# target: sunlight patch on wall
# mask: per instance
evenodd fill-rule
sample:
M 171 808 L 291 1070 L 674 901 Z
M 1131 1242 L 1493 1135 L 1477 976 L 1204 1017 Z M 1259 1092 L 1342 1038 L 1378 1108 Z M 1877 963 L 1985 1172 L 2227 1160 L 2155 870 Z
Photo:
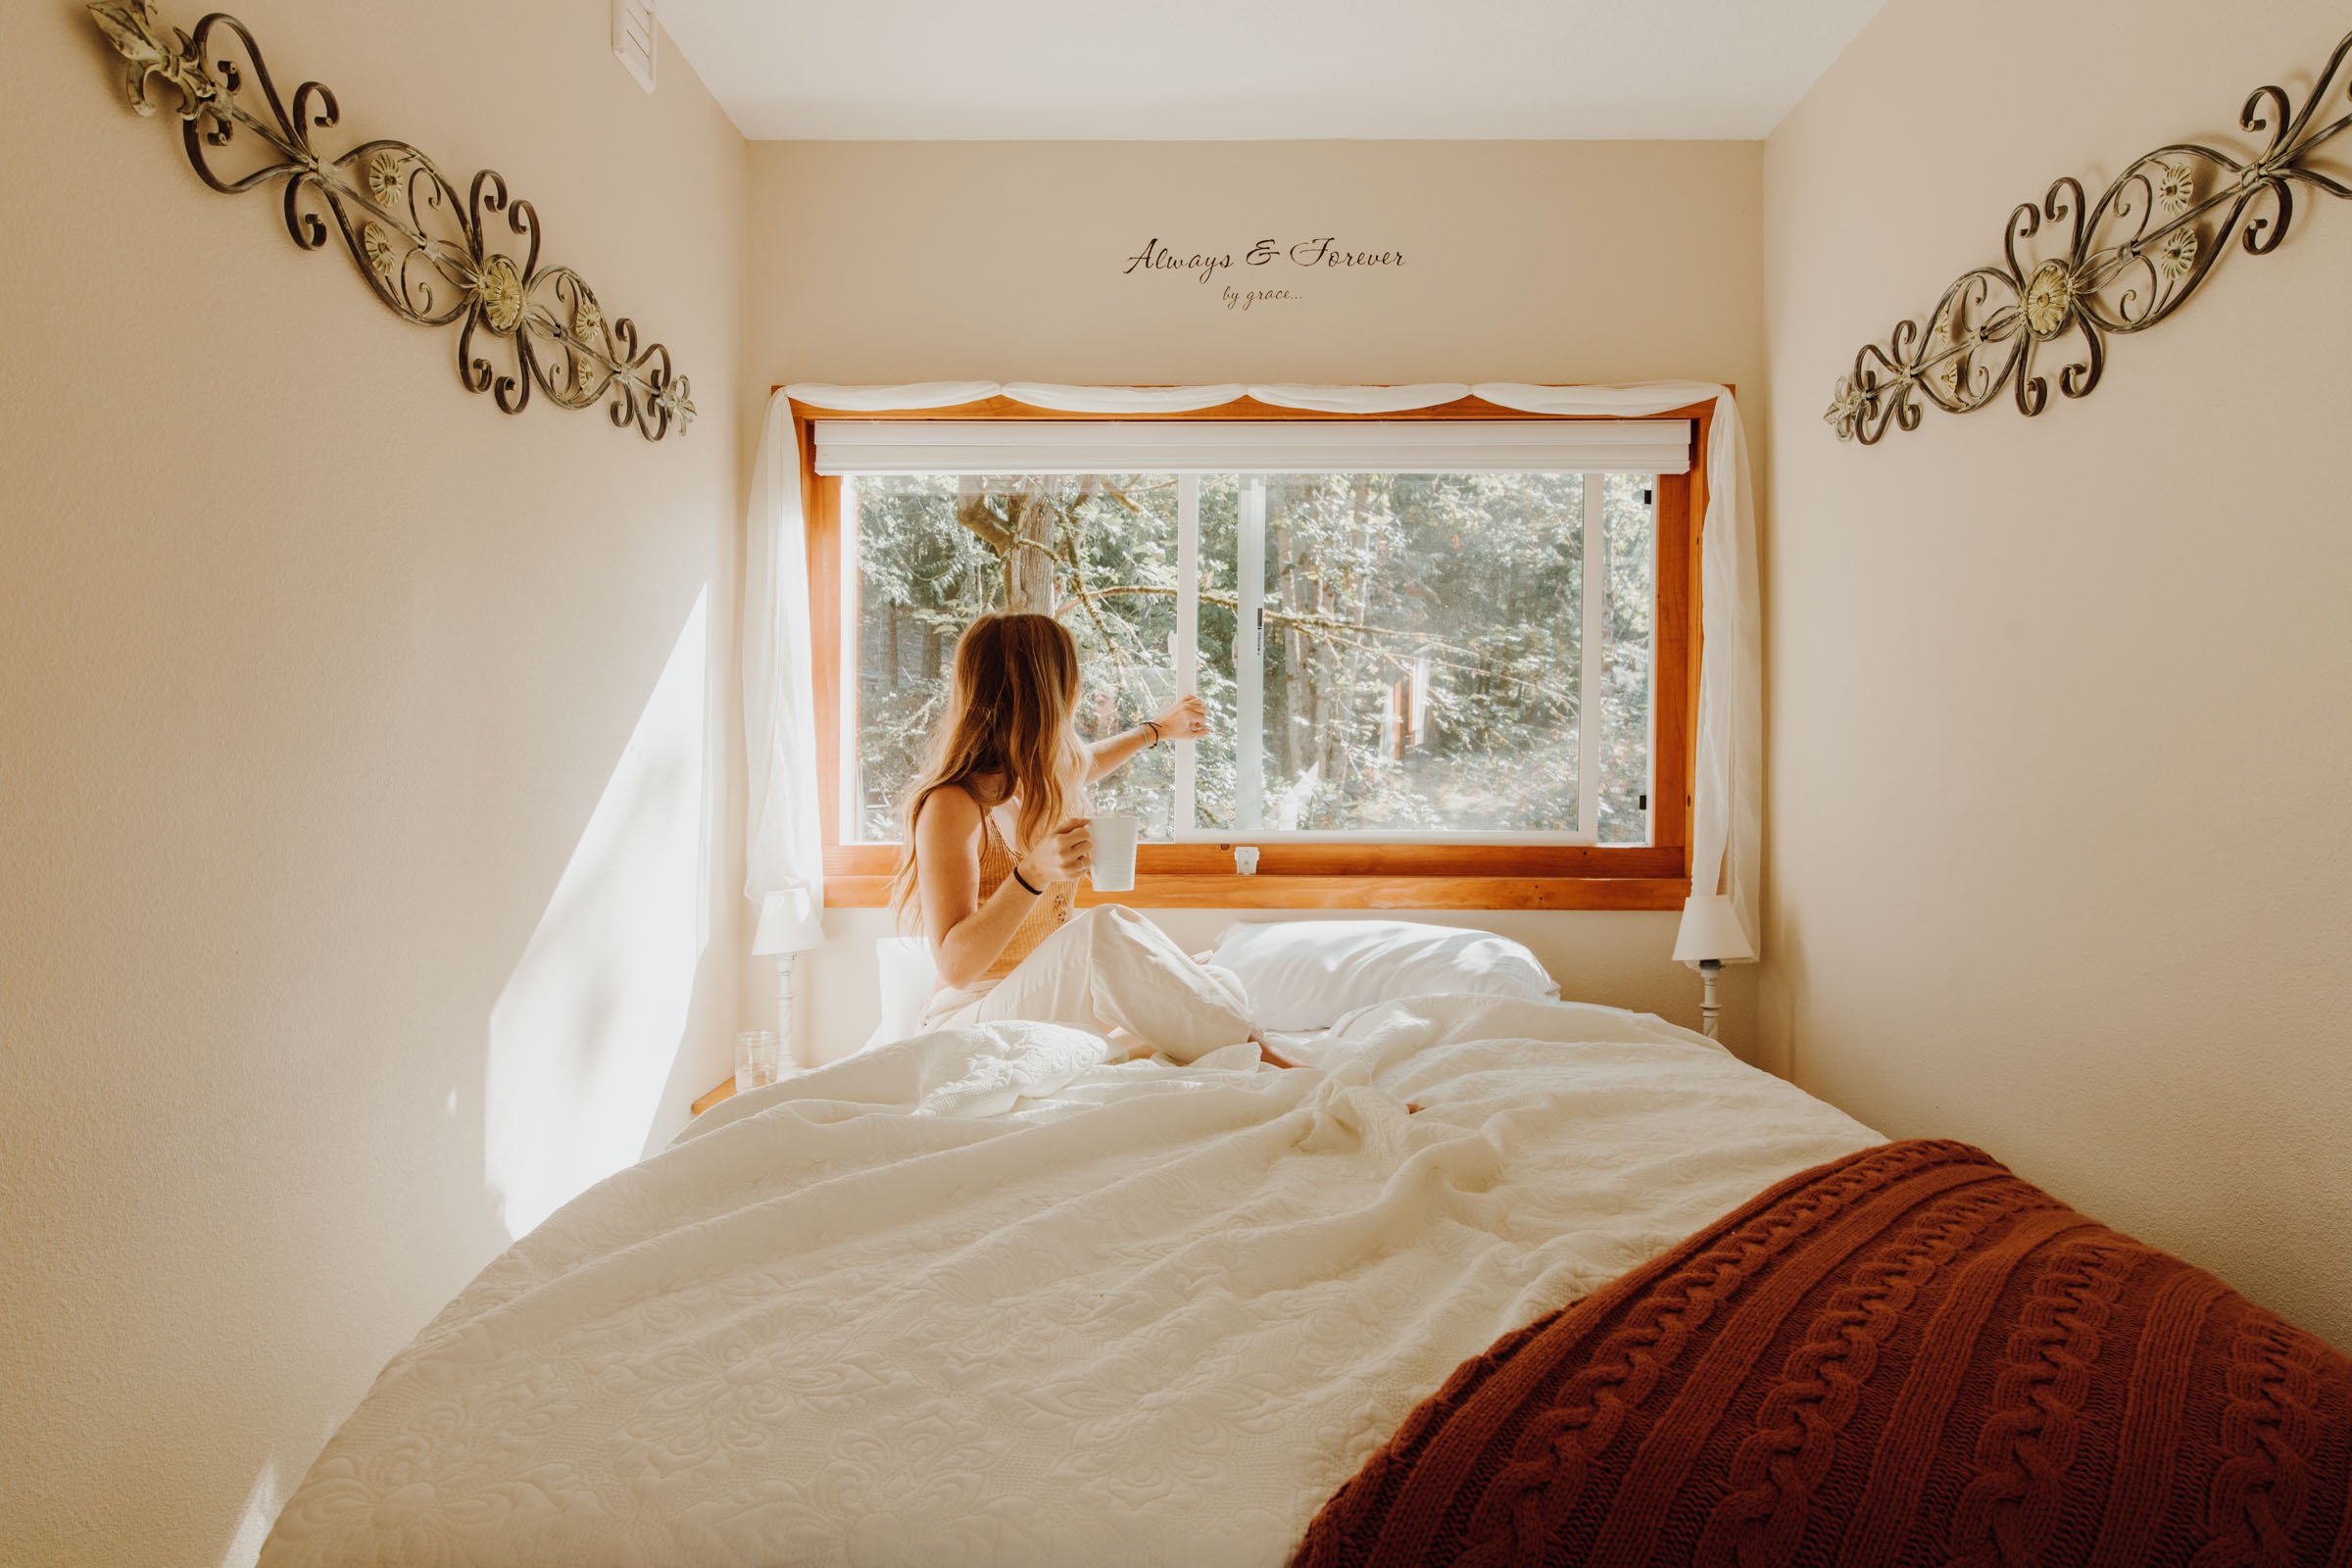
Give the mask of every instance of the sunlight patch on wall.
M 706 768 L 709 672 L 706 590 L 698 599 L 527 947 L 490 1013 L 484 1111 L 485 1177 L 511 1236 L 522 1236 L 580 1191 L 640 1158 L 687 1026 L 696 974 L 708 935 L 709 880 Z
M 274 1457 L 265 1461 L 249 1492 L 238 1524 L 219 1561 L 218 1568 L 247 1568 L 257 1560 L 268 1534 L 283 1507 L 285 1496 L 278 1476 L 276 1462 Z

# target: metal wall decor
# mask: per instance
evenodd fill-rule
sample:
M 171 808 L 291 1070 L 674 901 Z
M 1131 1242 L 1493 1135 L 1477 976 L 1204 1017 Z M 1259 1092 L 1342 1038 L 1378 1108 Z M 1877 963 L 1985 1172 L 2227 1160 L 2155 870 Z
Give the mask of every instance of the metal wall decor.
M 2300 111 L 2278 85 L 2261 86 L 2244 101 L 2240 126 L 2270 139 L 2261 154 L 2243 160 L 2212 147 L 2183 143 L 2165 146 L 2138 158 L 2087 207 L 2082 184 L 2069 175 L 2053 183 L 2041 203 L 2019 205 L 2008 223 L 2004 265 L 1975 268 L 1947 287 L 1923 332 L 1916 319 L 1899 322 L 1885 348 L 1869 343 L 1857 354 L 1851 374 L 1838 380 L 1825 417 L 1840 439 L 1875 444 L 1889 428 L 1916 429 L 1926 401 L 1949 413 L 1973 413 L 2009 388 L 2023 415 L 2037 416 L 2048 405 L 2048 380 L 2034 367 L 2044 347 L 2073 336 L 2057 386 L 2069 399 L 2086 396 L 2102 378 L 2108 335 L 2139 332 L 2169 318 L 2196 291 L 2234 241 L 2253 256 L 2274 251 L 2289 232 L 2298 186 L 2332 197 L 2352 197 L 2352 187 L 2310 167 L 2309 159 L 2352 123 L 2351 114 L 2315 125 L 2315 112 L 2332 93 L 2352 46 L 2351 35 L 2336 45 Z M 2020 251 L 2048 224 L 2069 224 L 2064 251 L 2037 261 Z
M 300 83 L 288 107 L 277 92 L 251 32 L 231 16 L 209 14 L 190 32 L 163 25 L 149 0 L 99 0 L 88 8 L 101 31 L 128 63 L 125 85 L 131 106 L 143 117 L 157 112 L 156 85 L 171 90 L 190 164 L 213 190 L 233 194 L 279 184 L 286 228 L 300 247 L 316 251 L 337 232 L 361 274 L 387 307 L 407 320 L 433 327 L 463 321 L 456 346 L 463 383 L 512 415 L 528 406 L 534 387 L 563 408 L 583 409 L 607 397 L 611 422 L 656 440 L 690 423 L 695 414 L 687 378 L 675 374 L 665 346 L 639 347 L 637 328 L 628 318 L 609 319 L 587 283 L 569 267 L 539 267 L 540 227 L 530 202 L 511 199 L 503 176 L 484 169 L 463 193 L 425 155 L 405 142 L 373 139 L 330 159 L 314 148 L 311 132 L 334 127 L 340 116 L 335 94 L 318 80 Z M 506 339 L 514 362 L 505 371 L 475 353 L 477 340 Z M 493 220 L 501 218 L 520 261 L 493 244 Z

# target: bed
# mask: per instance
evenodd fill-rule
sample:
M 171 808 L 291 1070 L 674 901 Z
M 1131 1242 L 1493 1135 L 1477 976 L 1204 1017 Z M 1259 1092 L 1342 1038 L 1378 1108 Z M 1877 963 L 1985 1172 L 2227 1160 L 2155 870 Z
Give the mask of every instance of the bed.
M 498 1259 L 393 1361 L 290 1498 L 264 1555 L 265 1564 L 542 1563 L 1284 1562 L 1325 1499 L 1463 1359 L 1502 1333 L 1611 1280 L 1778 1179 L 1878 1140 L 1868 1128 L 1695 1037 L 1644 1016 L 1574 1004 L 1454 997 L 1379 1006 L 1312 1045 L 1329 1067 L 1284 1072 L 1255 1066 L 1246 1047 L 1182 1067 L 1147 1060 L 1108 1065 L 1102 1040 L 1048 1025 L 1010 1023 L 906 1040 L 724 1102 L 662 1153 L 584 1194 Z
M 1310 1562 L 1613 1561 L 1508 1543 L 1556 1492 L 1564 1439 L 1544 1391 L 1575 1387 L 1577 1357 L 1647 1366 L 1662 1339 L 1690 1344 L 1693 1376 L 1719 1364 L 1692 1316 L 1691 1271 L 1760 1254 L 1742 1237 L 1853 1231 L 1819 1194 L 1889 1216 L 2015 1180 L 1936 1148 L 1924 1156 L 1654 1016 L 1526 997 L 1432 995 L 1375 1004 L 1298 1046 L 1316 1066 L 1277 1072 L 1240 1047 L 1179 1067 L 1052 1024 L 1006 1023 L 908 1038 L 724 1102 L 659 1154 L 585 1193 L 499 1258 L 394 1359 L 293 1494 L 263 1553 L 263 1564 L 1251 1564 Z M 2331 1416 L 2306 1437 L 2315 1514 L 2305 1535 L 2340 1523 L 2352 1421 Z M 1423 1508 L 1438 1451 L 1450 1488 L 1523 1476 L 1530 1419 L 1549 1466 L 1482 1512 L 1447 1490 Z M 1494 1539 L 1478 1550 L 1424 1541 L 1433 1521 L 1480 1518 Z M 2352 1381 L 2320 1348 L 2294 1363 L 2337 1394 Z M 1887 1275 L 1866 1271 L 1863 1323 L 1886 1321 Z M 1693 1561 L 1695 1525 L 1635 1561 Z M 1730 1448 L 1702 1489 L 1718 1513 L 1738 1475 Z M 1813 1560 L 1788 1551 L 1757 1557 L 1718 1530 L 1717 1561 Z M 2035 1194 L 2004 1209 L 2069 1236 Z M 1903 1200 L 1853 1174 L 1932 1185 Z M 1781 1529 L 1778 1505 L 1751 1507 L 1742 1529 Z M 1634 1415 L 1618 1457 L 1648 1455 Z M 1573 1452 L 1580 1486 L 1610 1454 Z M 1726 1310 L 1712 1326 L 1736 1340 L 1749 1319 Z M 1805 1299 L 1766 1274 L 1751 1294 Z M 1774 1454 L 1738 1461 L 1772 1479 Z M 1661 1294 L 1683 1317 L 1661 1331 Z

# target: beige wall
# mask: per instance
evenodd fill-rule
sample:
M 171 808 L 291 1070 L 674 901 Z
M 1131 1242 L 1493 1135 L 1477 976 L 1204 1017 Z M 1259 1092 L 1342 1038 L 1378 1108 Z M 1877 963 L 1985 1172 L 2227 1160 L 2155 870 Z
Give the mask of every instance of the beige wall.
M 81 4 L 43 0 L 18 17 L 0 121 L 8 364 L 0 411 L 0 1556 L 17 1565 L 248 1562 L 281 1496 L 389 1354 L 537 1211 L 682 1122 L 685 1101 L 721 1073 L 740 992 L 732 687 L 744 145 L 674 53 L 652 99 L 609 58 L 605 9 L 554 0 L 481 7 L 456 0 L 243 6 L 286 87 L 315 74 L 340 91 L 347 136 L 405 135 L 462 174 L 492 164 L 539 207 L 550 250 L 679 355 L 704 419 L 662 447 L 542 403 L 511 419 L 458 384 L 452 333 L 408 326 L 377 306 L 340 252 L 299 253 L 269 195 L 215 196 L 186 168 L 175 123 L 136 120 Z
M 2309 0 L 2230 11 L 2190 3 L 1893 0 L 1768 142 L 1768 306 L 1775 419 L 1767 558 L 1772 814 L 1768 1056 L 1807 1087 L 1887 1132 L 1971 1138 L 2101 1217 L 2175 1249 L 2344 1346 L 2352 1346 L 2352 1087 L 2341 991 L 2352 974 L 2352 836 L 2344 808 L 2352 759 L 2352 649 L 2341 600 L 2352 569 L 2342 480 L 2352 205 L 2306 206 L 2280 253 L 2226 260 L 2198 299 L 2158 330 L 2114 344 L 2102 386 L 2029 422 L 2005 407 L 1925 423 L 1872 451 L 1838 447 L 1815 416 L 1861 342 L 1929 308 L 1954 273 L 1996 257 L 2008 211 L 2068 171 L 2098 186 L 2135 155 L 2185 134 L 2237 140 L 2233 114 L 2251 86 L 2283 78 L 2300 89 L 2345 26 L 2340 8 Z M 1986 68 L 1985 40 L 2029 44 L 2047 69 Z
M 739 986 L 734 539 L 747 402 L 780 379 L 1730 379 L 1741 385 L 1769 489 L 1772 902 L 1762 998 L 1737 973 L 1730 1034 L 1889 1133 L 1956 1133 L 2338 1339 L 2352 1341 L 2352 1088 L 2331 986 L 2344 978 L 2351 652 L 2334 598 L 2352 561 L 2329 472 L 2348 329 L 2334 300 L 2352 212 L 2317 210 L 2278 256 L 2235 260 L 2179 321 L 2117 350 L 2105 387 L 2030 424 L 2006 410 L 1941 419 L 1870 453 L 1836 447 L 1812 416 L 1853 350 L 1992 249 L 2008 207 L 2065 168 L 2094 174 L 2181 130 L 2221 132 L 2244 88 L 2318 58 L 2341 20 L 2303 0 L 2212 30 L 2191 5 L 1974 8 L 1970 36 L 2034 37 L 2083 68 L 2026 114 L 1922 116 L 1984 85 L 1946 32 L 1953 7 L 1896 0 L 1764 148 L 1746 144 L 742 144 L 673 51 L 650 100 L 612 64 L 596 7 L 334 4 L 249 14 L 287 75 L 321 74 L 342 93 L 348 133 L 409 135 L 456 169 L 498 166 L 540 207 L 551 249 L 680 355 L 705 418 L 660 449 L 545 406 L 510 420 L 456 385 L 450 339 L 373 307 L 340 256 L 297 253 L 267 199 L 205 192 L 167 126 L 133 119 L 79 4 L 43 1 L 19 30 L 0 184 L 19 222 L 0 252 L 16 374 L 0 382 L 0 1214 L 12 1266 L 0 1280 L 0 1534 L 12 1562 L 236 1563 L 379 1363 L 506 1240 L 581 1181 L 665 1136 L 723 1065 Z M 1670 914 L 1514 914 L 1480 920 L 1531 942 L 1574 994 L 1695 1019 L 1695 983 L 1669 962 Z M 1188 252 L 1321 234 L 1407 253 L 1405 269 L 1291 279 L 1298 298 L 1226 311 L 1216 285 L 1120 270 L 1150 238 Z M 806 969 L 801 1024 L 828 1056 L 871 1027 L 873 911 L 836 911 Z M 1226 916 L 1187 911 L 1168 924 L 1203 944 Z
M 786 380 L 892 382 L 959 377 L 1112 382 L 1714 379 L 1753 388 L 1761 377 L 1759 154 L 1755 143 L 756 143 L 752 154 L 750 395 Z M 1697 1021 L 1696 978 L 1667 961 L 1676 921 L 1670 913 L 1524 914 L 1485 922 L 1527 939 L 1574 994 Z M 832 911 L 833 944 L 804 961 L 800 1023 L 812 1055 L 833 1056 L 858 1044 L 873 1021 L 871 942 L 887 924 L 873 911 Z M 1255 240 L 1328 235 L 1354 249 L 1403 251 L 1402 269 L 1302 274 L 1242 262 Z M 1125 274 L 1126 262 L 1155 238 L 1174 251 L 1232 254 L 1236 265 L 1205 285 L 1180 273 Z M 1734 970 L 1727 989 L 1735 1044 L 1753 1030 L 1747 974 Z M 1228 288 L 1291 287 L 1299 297 L 1226 309 Z M 1192 913 L 1165 917 L 1188 941 L 1212 936 L 1226 915 Z

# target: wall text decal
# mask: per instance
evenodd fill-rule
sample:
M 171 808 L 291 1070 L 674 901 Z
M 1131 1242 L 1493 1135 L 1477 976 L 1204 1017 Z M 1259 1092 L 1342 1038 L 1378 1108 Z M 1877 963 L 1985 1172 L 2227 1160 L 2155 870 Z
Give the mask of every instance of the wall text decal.
M 1219 297 L 1228 310 L 1247 310 L 1261 302 L 1297 301 L 1304 296 L 1291 281 L 1300 272 L 1398 270 L 1406 265 L 1405 253 L 1398 248 L 1362 249 L 1333 234 L 1293 241 L 1265 237 L 1240 249 L 1184 251 L 1166 246 L 1156 235 L 1124 262 L 1122 276 L 1171 275 L 1209 285 L 1228 273 L 1248 283 L 1228 282 Z
M 2003 265 L 1976 268 L 1948 286 L 1922 332 L 1916 319 L 1899 322 L 1885 348 L 1869 343 L 1857 354 L 1852 373 L 1838 380 L 1825 419 L 1840 439 L 1876 444 L 1891 425 L 1912 431 L 1922 416 L 1920 397 L 1952 414 L 1983 409 L 2009 386 L 2020 412 L 2032 417 L 2048 406 L 2048 380 L 2034 370 L 2038 350 L 2073 335 L 2081 339 L 2057 379 L 2067 398 L 2085 397 L 2102 378 L 2106 336 L 2141 331 L 2168 318 L 2194 293 L 2235 240 L 2251 256 L 2274 251 L 2289 232 L 2297 186 L 2332 197 L 2352 197 L 2352 187 L 2308 166 L 2309 158 L 2352 123 L 2352 114 L 2314 126 L 2314 113 L 2331 93 L 2352 45 L 2348 35 L 2330 55 L 2300 111 L 2281 87 L 2266 84 L 2247 97 L 2238 119 L 2244 130 L 2271 133 L 2264 151 L 2246 160 L 2199 144 L 2169 144 L 2135 160 L 2087 207 L 2083 185 L 2071 175 L 2053 182 L 2042 202 L 2014 209 L 2005 240 Z M 2019 251 L 2046 222 L 2071 224 L 2063 251 L 2036 262 Z

